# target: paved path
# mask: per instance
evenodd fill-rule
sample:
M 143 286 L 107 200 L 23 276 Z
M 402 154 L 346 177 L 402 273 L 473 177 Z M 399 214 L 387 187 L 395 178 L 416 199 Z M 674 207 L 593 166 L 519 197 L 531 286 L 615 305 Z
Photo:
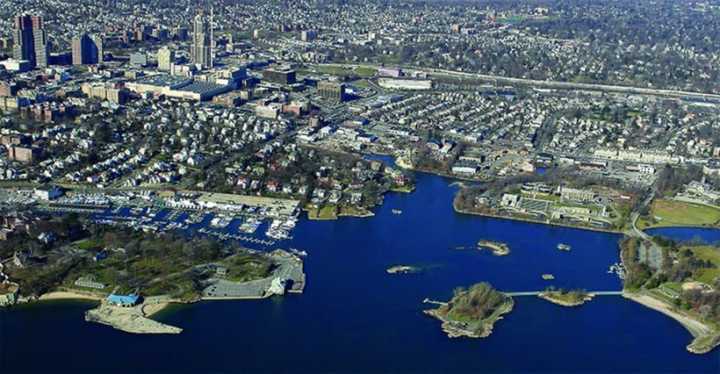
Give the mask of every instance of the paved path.
M 546 291 L 523 291 L 521 292 L 505 292 L 506 295 L 511 297 L 522 296 L 537 296 L 542 293 Z M 587 293 L 597 296 L 615 296 L 622 295 L 622 291 L 587 291 Z

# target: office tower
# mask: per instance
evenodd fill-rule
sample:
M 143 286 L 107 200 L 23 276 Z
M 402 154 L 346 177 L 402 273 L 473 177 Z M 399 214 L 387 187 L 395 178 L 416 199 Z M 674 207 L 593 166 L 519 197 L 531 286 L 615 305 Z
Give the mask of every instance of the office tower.
M 195 17 L 193 25 L 193 42 L 191 48 L 191 62 L 195 64 L 200 65 L 204 68 L 213 68 L 213 28 L 212 24 L 213 20 L 213 13 L 211 8 L 209 20 L 202 11 Z
M 78 37 L 74 38 L 72 42 L 72 61 L 73 65 L 98 64 L 103 62 L 103 42 L 101 37 L 97 36 L 91 36 L 87 34 L 83 34 Z
M 263 80 L 270 82 L 279 84 L 288 85 L 296 83 L 296 71 L 285 67 L 280 67 L 278 68 L 267 68 L 262 72 L 263 76 Z
M 173 64 L 175 60 L 175 56 L 174 51 L 167 47 L 164 47 L 159 50 L 157 54 L 158 66 L 158 70 L 163 71 L 170 71 Z
M 321 96 L 330 100 L 341 102 L 345 101 L 346 97 L 346 86 L 343 82 L 329 81 L 320 81 L 317 86 L 318 92 Z
M 13 55 L 16 60 L 25 60 L 29 61 L 32 67 L 44 67 L 48 65 L 48 52 L 47 35 L 44 26 L 43 18 L 38 16 L 23 15 L 15 17 L 14 44 Z
M 305 42 L 309 42 L 314 41 L 317 37 L 317 32 L 313 30 L 305 30 L 301 32 L 301 40 Z

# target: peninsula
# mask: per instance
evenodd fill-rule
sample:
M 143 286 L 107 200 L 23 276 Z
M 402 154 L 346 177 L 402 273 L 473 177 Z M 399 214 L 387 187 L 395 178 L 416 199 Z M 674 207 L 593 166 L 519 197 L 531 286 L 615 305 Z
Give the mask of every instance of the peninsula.
M 718 287 L 720 287 L 720 253 L 716 247 L 706 245 L 684 244 L 657 237 L 647 240 L 636 237 L 628 237 L 621 244 L 621 256 L 627 272 L 624 285 L 623 296 L 666 315 L 682 324 L 693 335 L 693 340 L 687 347 L 687 351 L 698 354 L 708 353 L 720 345 L 720 309 L 718 305 Z
M 459 288 L 455 289 L 453 298 L 436 309 L 426 310 L 425 313 L 441 321 L 443 330 L 450 338 L 459 337 L 482 338 L 488 337 L 491 333 L 495 323 L 512 310 L 514 303 L 512 298 L 494 289 L 490 284 L 483 282 L 472 286 L 468 289 Z
M 0 306 L 10 306 L 16 303 L 64 299 L 80 299 L 100 302 L 100 306 L 87 312 L 85 320 L 105 324 L 126 332 L 144 334 L 179 334 L 181 329 L 154 321 L 149 317 L 171 303 L 191 303 L 203 300 L 232 299 L 256 299 L 289 293 L 301 293 L 306 285 L 302 259 L 293 253 L 279 249 L 268 253 L 245 248 L 233 243 L 222 246 L 214 240 L 196 238 L 188 239 L 176 233 L 157 233 L 92 224 L 69 215 L 62 218 L 50 217 L 40 221 L 28 223 L 29 231 L 0 242 L 0 254 L 7 253 L 11 258 L 0 266 Z M 28 243 L 31 239 L 30 234 L 40 229 L 53 233 L 52 240 L 32 251 L 11 251 L 20 243 Z

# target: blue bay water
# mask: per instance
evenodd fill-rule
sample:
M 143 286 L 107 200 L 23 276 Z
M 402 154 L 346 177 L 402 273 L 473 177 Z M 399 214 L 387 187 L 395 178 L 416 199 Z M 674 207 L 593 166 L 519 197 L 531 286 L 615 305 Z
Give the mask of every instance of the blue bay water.
M 700 357 L 684 350 L 692 336 L 672 319 L 617 296 L 600 296 L 581 308 L 563 308 L 533 297 L 517 297 L 514 311 L 496 324 L 494 333 L 487 339 L 447 339 L 438 322 L 422 314 L 424 298 L 448 300 L 454 288 L 486 280 L 502 291 L 537 291 L 549 285 L 592 290 L 619 290 L 622 282 L 606 270 L 618 260 L 617 235 L 455 214 L 450 206 L 455 190 L 445 178 L 418 174 L 418 189 L 411 194 L 389 194 L 373 218 L 349 218 L 328 222 L 300 221 L 294 239 L 281 245 L 306 250 L 307 287 L 304 294 L 258 301 L 205 302 L 169 308 L 158 319 L 186 329 L 178 336 L 134 336 L 82 321 L 88 303 L 69 302 L 24 306 L 0 312 L 0 373 L 23 371 L 58 372 L 61 367 L 70 372 L 144 371 L 163 372 L 211 371 L 218 372 L 640 372 L 720 373 L 720 358 L 717 351 Z M 480 238 L 508 242 L 511 255 L 499 257 L 473 249 Z M 389 275 L 384 270 L 394 264 L 418 265 L 425 270 L 419 274 Z M 572 252 L 561 252 L 555 248 L 560 242 L 572 245 Z M 549 282 L 541 279 L 543 273 L 553 273 L 557 279 Z M 391 209 L 403 210 L 401 215 L 392 214 Z

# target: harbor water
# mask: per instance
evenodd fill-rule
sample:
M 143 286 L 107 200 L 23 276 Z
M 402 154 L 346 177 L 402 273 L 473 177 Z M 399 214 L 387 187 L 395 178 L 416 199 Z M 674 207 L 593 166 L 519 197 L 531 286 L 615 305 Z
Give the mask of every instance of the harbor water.
M 621 280 L 607 269 L 619 260 L 618 235 L 456 214 L 451 203 L 456 190 L 446 178 L 418 174 L 416 191 L 410 194 L 389 193 L 373 218 L 346 218 L 336 221 L 312 222 L 302 218 L 288 241 L 278 241 L 275 245 L 308 251 L 305 269 L 309 279 L 304 294 L 256 301 L 207 302 L 169 307 L 157 319 L 184 328 L 183 334 L 170 336 L 136 336 L 84 321 L 83 314 L 91 305 L 84 302 L 47 302 L 0 311 L 0 373 L 27 372 L 221 372 L 522 372 L 549 373 L 566 372 L 720 373 L 720 354 L 693 355 L 685 350 L 692 336 L 672 319 L 618 296 L 600 296 L 580 308 L 563 308 L 535 297 L 517 297 L 514 311 L 496 324 L 493 334 L 488 339 L 448 339 L 437 321 L 423 314 L 423 299 L 447 300 L 455 287 L 486 281 L 502 291 L 537 291 L 549 286 L 604 291 L 621 290 Z M 511 249 L 508 256 L 494 256 L 488 251 L 477 251 L 475 244 L 482 239 L 507 243 Z M 395 265 L 420 266 L 420 273 L 387 275 L 386 268 Z M 558 242 L 570 245 L 571 251 L 558 251 Z M 555 280 L 542 280 L 545 273 L 554 275 Z

